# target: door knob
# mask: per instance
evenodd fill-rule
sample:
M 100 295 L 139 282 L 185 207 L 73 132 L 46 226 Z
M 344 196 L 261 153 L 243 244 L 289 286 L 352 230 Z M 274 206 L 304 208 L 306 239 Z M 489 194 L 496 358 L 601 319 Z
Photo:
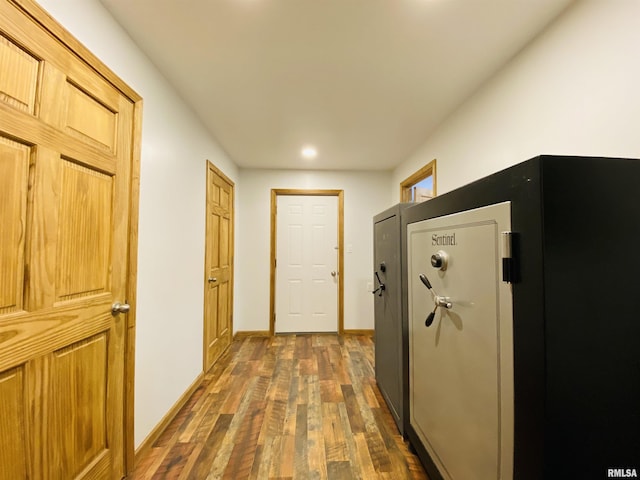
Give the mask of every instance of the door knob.
M 336 277 L 337 273 L 336 271 L 332 271 L 331 274 L 332 277 Z
M 208 282 L 213 283 L 211 282 L 216 282 L 217 280 L 217 278 L 215 277 L 209 277 L 208 280 Z
M 112 314 L 115 315 L 122 313 L 127 314 L 130 310 L 130 305 L 125 303 L 126 304 L 122 304 L 118 302 L 115 302 L 112 306 Z

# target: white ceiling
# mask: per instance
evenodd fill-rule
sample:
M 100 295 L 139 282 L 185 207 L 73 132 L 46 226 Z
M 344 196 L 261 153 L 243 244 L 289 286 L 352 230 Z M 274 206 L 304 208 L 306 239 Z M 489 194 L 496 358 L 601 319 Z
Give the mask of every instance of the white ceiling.
M 199 116 L 231 159 L 241 167 L 260 168 L 383 170 L 394 168 L 418 148 L 442 120 L 561 13 L 574 0 L 100 0 Z M 317 147 L 319 154 L 315 160 L 302 160 L 299 150 L 308 143 Z

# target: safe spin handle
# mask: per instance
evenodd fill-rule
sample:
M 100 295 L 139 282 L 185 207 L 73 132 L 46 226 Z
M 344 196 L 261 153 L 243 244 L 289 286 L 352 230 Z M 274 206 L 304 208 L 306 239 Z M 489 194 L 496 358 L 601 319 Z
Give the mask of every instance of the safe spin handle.
M 425 321 L 425 326 L 428 327 L 433 323 L 435 317 L 435 313 L 438 307 L 437 304 L 434 308 L 434 309 L 427 317 Z
M 420 274 L 419 277 L 423 284 L 430 290 L 432 290 L 432 287 L 425 274 Z
M 427 317 L 425 321 L 425 326 L 428 327 L 433 323 L 435 316 L 438 307 L 443 307 L 448 309 L 452 308 L 452 303 L 450 302 L 448 297 L 442 297 L 436 294 L 431 285 L 428 279 L 425 274 L 418 274 L 421 281 L 429 290 L 432 293 L 435 305 L 433 310 Z
M 374 294 L 378 293 L 378 296 L 382 296 L 382 293 L 386 288 L 385 284 L 381 281 L 378 272 L 374 272 L 378 283 L 378 287 L 370 293 Z

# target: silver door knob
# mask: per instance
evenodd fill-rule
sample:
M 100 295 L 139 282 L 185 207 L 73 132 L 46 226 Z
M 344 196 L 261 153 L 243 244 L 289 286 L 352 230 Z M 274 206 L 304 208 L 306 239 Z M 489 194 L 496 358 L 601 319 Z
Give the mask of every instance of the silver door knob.
M 336 271 L 332 271 L 331 274 L 332 277 L 336 277 L 337 273 Z
M 211 282 L 216 282 L 217 280 L 217 278 L 215 277 L 209 277 L 208 280 L 208 282 L 213 283 Z
M 125 303 L 126 304 L 122 304 L 118 302 L 115 302 L 112 306 L 112 314 L 115 315 L 122 313 L 127 314 L 130 310 L 130 305 Z

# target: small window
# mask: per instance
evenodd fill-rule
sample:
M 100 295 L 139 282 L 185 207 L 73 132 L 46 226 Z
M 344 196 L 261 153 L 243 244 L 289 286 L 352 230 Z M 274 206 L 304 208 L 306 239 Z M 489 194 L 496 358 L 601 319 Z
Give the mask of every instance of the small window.
M 400 198 L 402 202 L 419 203 L 430 199 L 436 196 L 436 161 L 435 159 L 406 179 L 400 184 L 401 190 Z

